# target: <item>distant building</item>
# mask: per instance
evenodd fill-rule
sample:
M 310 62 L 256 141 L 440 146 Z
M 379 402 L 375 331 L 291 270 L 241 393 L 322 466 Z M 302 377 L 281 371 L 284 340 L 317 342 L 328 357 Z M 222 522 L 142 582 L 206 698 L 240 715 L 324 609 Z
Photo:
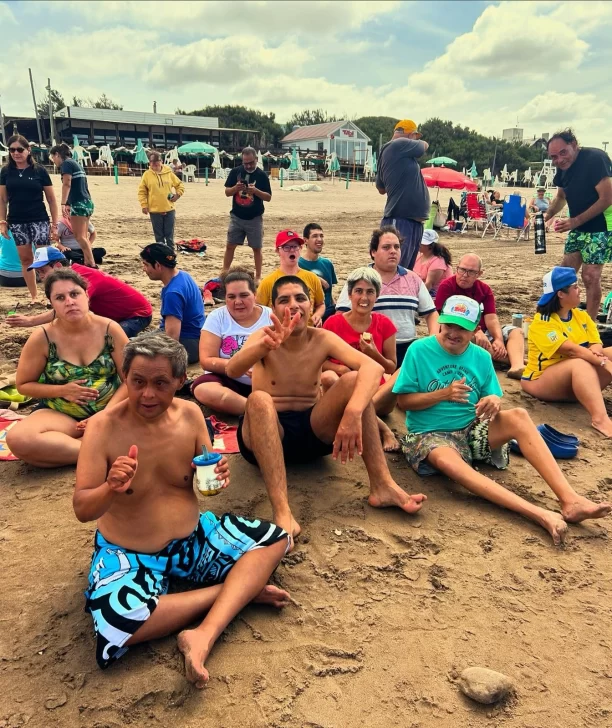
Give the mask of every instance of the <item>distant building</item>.
M 83 146 L 93 145 L 100 146 L 107 144 L 114 148 L 120 146 L 133 147 L 140 138 L 146 147 L 169 149 L 194 140 L 235 151 L 246 145 L 260 146 L 260 131 L 244 129 L 221 128 L 217 118 L 196 116 L 115 110 L 68 106 L 57 112 L 55 118 L 57 141 L 64 141 L 71 145 L 75 134 Z M 14 133 L 14 129 L 35 143 L 38 139 L 36 120 L 32 117 L 5 117 L 5 128 L 8 136 Z M 49 119 L 42 118 L 41 123 L 45 145 L 50 143 Z
M 512 128 L 503 129 L 502 134 L 502 139 L 507 141 L 514 142 L 522 142 L 523 138 L 524 130 L 521 128 L 516 127 Z
M 366 154 L 369 146 L 371 151 L 371 139 L 351 121 L 337 121 L 296 128 L 281 140 L 282 149 L 288 150 L 295 148 L 300 151 L 316 152 L 327 155 L 335 152 L 342 163 L 349 164 L 364 165 L 366 158 Z

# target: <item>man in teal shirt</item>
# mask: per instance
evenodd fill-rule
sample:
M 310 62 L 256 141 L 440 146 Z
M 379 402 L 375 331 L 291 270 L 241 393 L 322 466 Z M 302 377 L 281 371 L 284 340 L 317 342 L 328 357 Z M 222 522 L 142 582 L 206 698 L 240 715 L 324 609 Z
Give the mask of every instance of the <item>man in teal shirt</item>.
M 319 277 L 324 291 L 325 310 L 322 318 L 323 322 L 337 311 L 332 294 L 333 285 L 338 283 L 333 263 L 331 260 L 321 255 L 324 244 L 324 235 L 322 227 L 316 223 L 310 223 L 305 226 L 303 234 L 305 245 L 298 262 L 299 268 L 312 272 Z
M 611 504 L 597 504 L 578 494 L 570 486 L 526 411 L 519 408 L 500 411 L 502 391 L 490 357 L 486 351 L 471 343 L 473 332 L 478 325 L 481 313 L 478 302 L 464 296 L 450 296 L 444 304 L 439 319 L 440 331 L 437 335 L 417 340 L 409 348 L 393 389 L 401 409 L 405 410 L 408 433 L 401 445 L 407 460 L 417 473 L 425 475 L 441 472 L 473 493 L 496 504 L 514 511 L 541 525 L 550 533 L 555 544 L 563 542 L 568 531 L 567 523 L 605 516 L 612 510 Z M 507 467 L 509 460 L 507 443 L 513 438 L 517 440 L 522 453 L 547 483 L 561 502 L 561 515 L 530 503 L 473 468 L 472 460 L 479 460 L 503 469 Z

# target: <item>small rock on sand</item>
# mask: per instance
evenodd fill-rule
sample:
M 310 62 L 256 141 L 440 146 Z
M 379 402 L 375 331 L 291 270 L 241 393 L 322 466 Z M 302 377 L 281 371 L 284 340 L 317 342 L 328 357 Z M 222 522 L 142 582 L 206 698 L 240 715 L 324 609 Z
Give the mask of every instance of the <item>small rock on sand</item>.
M 506 696 L 513 686 L 512 681 L 506 676 L 501 673 L 486 668 L 476 667 L 472 667 L 464 670 L 461 674 L 458 681 L 459 687 L 464 694 L 476 701 L 485 704 L 493 704 Z

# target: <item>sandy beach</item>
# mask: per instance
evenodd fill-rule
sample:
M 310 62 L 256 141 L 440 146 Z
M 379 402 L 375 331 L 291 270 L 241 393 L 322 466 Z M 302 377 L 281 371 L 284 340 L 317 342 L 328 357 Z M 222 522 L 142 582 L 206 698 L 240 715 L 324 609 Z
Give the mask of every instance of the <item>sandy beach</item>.
M 555 549 L 545 530 L 474 497 L 442 477 L 418 479 L 398 453 L 388 457 L 393 476 L 407 491 L 427 493 L 429 501 L 417 517 L 367 506 L 366 472 L 360 459 L 345 467 L 327 458 L 314 465 L 288 469 L 291 505 L 304 531 L 295 551 L 283 560 L 272 581 L 289 590 L 295 602 L 281 613 L 251 605 L 224 632 L 207 663 L 212 678 L 206 690 L 198 691 L 186 682 L 175 636 L 133 649 L 105 673 L 96 666 L 91 619 L 82 609 L 95 525 L 76 522 L 71 503 L 75 469 L 39 470 L 18 462 L 0 463 L 0 695 L 0 728 L 121 728 L 126 725 L 228 728 L 388 728 L 395 725 L 410 728 L 603 728 L 612 724 L 611 557 L 608 537 L 612 519 L 571 527 L 567 546 Z M 272 242 L 277 231 L 319 221 L 326 235 L 324 254 L 333 259 L 341 283 L 353 268 L 368 262 L 369 233 L 380 221 L 384 201 L 371 183 L 323 182 L 323 192 L 289 192 L 273 182 L 273 196 L 265 215 L 264 274 L 277 266 Z M 562 236 L 548 235 L 548 255 L 534 256 L 533 238 L 519 243 L 504 233 L 496 241 L 471 234 L 441 234 L 456 263 L 464 252 L 475 251 L 484 259 L 485 279 L 496 293 L 500 320 L 508 324 L 513 311 L 532 315 L 541 290 L 541 276 L 562 258 Z M 135 195 L 139 179 L 89 177 L 99 244 L 109 251 L 103 269 L 142 290 L 153 303 L 158 322 L 160 284 L 148 280 L 140 268 L 138 249 L 153 240 L 149 218 L 142 215 Z M 521 395 L 520 385 L 499 372 L 505 407 L 524 406 L 537 424 L 546 422 L 581 439 L 578 459 L 560 462 L 564 472 L 578 492 L 598 500 L 611 497 L 610 445 L 591 429 L 587 413 L 576 404 L 546 405 Z M 176 238 L 203 237 L 209 246 L 205 257 L 182 255 L 179 263 L 202 285 L 220 272 L 230 205 L 219 181 L 190 183 L 177 206 Z M 271 512 L 259 472 L 236 455 L 231 457 L 232 486 L 207 505 L 219 514 L 228 511 L 268 518 Z M 455 679 L 467 666 L 483 666 L 506 673 L 517 685 L 514 694 L 502 704 L 482 707 L 460 694 Z M 486 473 L 539 506 L 558 509 L 554 495 L 522 458 L 514 456 L 506 472 L 484 469 Z M 0 289 L 0 372 L 14 371 L 29 329 L 12 330 L 3 322 L 8 309 L 29 299 L 26 289 Z M 405 429 L 398 410 L 388 421 L 399 434 Z M 236 263 L 253 262 L 247 247 L 237 252 Z M 612 268 L 603 274 L 604 294 L 612 288 Z M 451 194 L 440 192 L 444 208 Z

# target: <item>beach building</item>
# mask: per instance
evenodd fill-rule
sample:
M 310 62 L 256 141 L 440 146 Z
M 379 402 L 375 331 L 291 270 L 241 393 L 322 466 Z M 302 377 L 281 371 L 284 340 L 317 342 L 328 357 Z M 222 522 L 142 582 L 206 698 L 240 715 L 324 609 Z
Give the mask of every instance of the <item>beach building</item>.
M 372 151 L 370 138 L 351 121 L 338 121 L 295 128 L 281 140 L 283 150 L 288 151 L 294 148 L 301 152 L 308 153 L 315 153 L 328 155 L 334 152 L 342 164 L 351 165 L 363 165 L 366 160 L 366 155 Z
M 259 130 L 221 128 L 217 118 L 186 115 L 168 114 L 68 106 L 55 113 L 56 142 L 64 141 L 71 145 L 75 134 L 82 146 L 97 145 L 109 145 L 111 149 L 120 146 L 133 147 L 139 138 L 146 147 L 168 149 L 193 141 L 201 141 L 234 152 L 247 145 L 258 147 L 260 142 Z M 5 130 L 8 137 L 16 131 L 35 143 L 39 139 L 35 117 L 5 117 Z M 50 144 L 49 118 L 41 120 L 44 144 Z

